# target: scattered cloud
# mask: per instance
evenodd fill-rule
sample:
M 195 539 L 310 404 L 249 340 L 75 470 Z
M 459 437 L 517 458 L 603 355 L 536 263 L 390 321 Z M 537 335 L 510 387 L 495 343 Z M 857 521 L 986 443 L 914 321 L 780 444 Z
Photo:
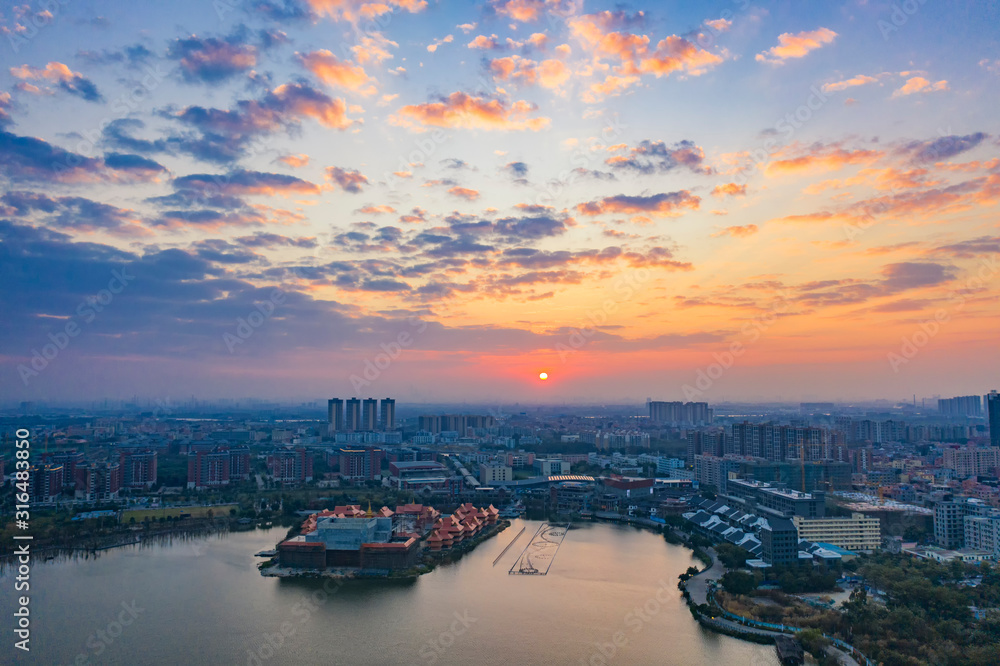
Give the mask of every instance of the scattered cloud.
M 687 190 L 645 196 L 617 195 L 577 205 L 576 209 L 580 214 L 590 216 L 606 214 L 647 214 L 659 217 L 677 217 L 683 214 L 685 210 L 699 210 L 701 198 L 693 195 Z
M 551 122 L 549 118 L 531 115 L 537 111 L 537 105 L 523 100 L 514 102 L 470 95 L 463 92 L 455 92 L 438 101 L 415 105 L 408 105 L 400 108 L 393 120 L 395 124 L 406 127 L 433 127 L 496 130 L 526 130 L 537 131 L 548 127 Z
M 330 50 L 319 50 L 306 54 L 297 56 L 300 63 L 326 85 L 335 88 L 341 88 L 364 95 L 374 94 L 376 90 L 373 80 L 368 76 L 363 68 L 350 61 L 339 60 Z
M 754 224 L 747 224 L 749 225 L 735 226 L 730 226 L 712 234 L 713 237 L 719 237 L 728 236 L 738 238 L 743 238 L 751 236 L 758 232 L 758 227 Z
M 55 85 L 58 89 L 91 102 L 104 102 L 103 97 L 95 84 L 80 73 L 72 71 L 67 65 L 54 61 L 49 63 L 43 68 L 33 67 L 26 64 L 19 67 L 11 67 L 9 71 L 13 77 L 22 81 L 34 81 L 45 82 Z M 36 86 L 35 90 L 41 91 Z
M 293 168 L 299 168 L 307 166 L 310 161 L 310 156 L 306 154 L 296 154 L 292 155 L 284 155 L 278 158 L 278 160 Z
M 746 184 L 726 183 L 728 184 L 717 185 L 712 191 L 712 196 L 720 198 L 728 196 L 745 196 L 747 192 L 747 188 Z
M 665 173 L 678 168 L 685 168 L 695 173 L 704 174 L 712 174 L 712 169 L 704 165 L 705 156 L 702 148 L 687 139 L 670 146 L 661 141 L 644 140 L 621 155 L 616 155 L 605 159 L 605 164 L 614 171 L 630 171 L 642 174 Z M 622 144 L 608 148 L 612 153 L 626 147 Z
M 453 35 L 449 34 L 442 38 L 434 40 L 433 42 L 426 47 L 427 51 L 432 53 L 436 52 L 441 45 L 451 43 L 454 39 Z
M 926 93 L 949 90 L 947 80 L 941 80 L 934 83 L 923 77 L 917 76 L 908 79 L 903 86 L 893 92 L 892 97 L 895 98 L 920 93 Z
M 811 31 L 804 31 L 796 34 L 784 33 L 778 36 L 778 45 L 760 53 L 755 56 L 756 61 L 772 64 L 782 64 L 791 59 L 801 58 L 813 51 L 833 42 L 838 35 L 833 31 L 827 28 L 821 28 Z
M 346 170 L 339 167 L 326 167 L 326 176 L 327 180 L 333 182 L 346 192 L 353 193 L 361 193 L 363 185 L 369 184 L 368 178 L 356 170 Z
M 480 192 L 474 189 L 458 186 L 454 186 L 448 189 L 448 193 L 453 196 L 468 201 L 474 201 L 478 200 L 480 196 Z
M 822 85 L 822 91 L 826 93 L 842 91 L 852 87 L 867 85 L 878 82 L 877 78 L 865 75 L 858 75 L 848 79 L 837 82 L 829 83 Z

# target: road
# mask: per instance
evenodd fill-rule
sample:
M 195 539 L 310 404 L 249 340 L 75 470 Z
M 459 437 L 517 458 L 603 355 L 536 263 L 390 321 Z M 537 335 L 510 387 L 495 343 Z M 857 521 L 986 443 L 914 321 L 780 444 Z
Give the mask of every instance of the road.
M 724 566 L 719 560 L 716 553 L 711 547 L 706 550 L 714 562 L 709 569 L 691 578 L 687 582 L 687 589 L 694 603 L 699 604 L 707 603 L 707 586 L 709 581 L 720 578 L 726 570 Z
M 751 627 L 724 618 L 719 617 L 708 620 L 709 622 L 721 627 L 734 631 L 753 634 L 763 636 L 773 637 L 781 635 L 791 635 L 779 632 Z M 842 666 L 860 666 L 856 660 L 850 655 L 831 645 L 827 649 L 832 652 L 839 660 Z
M 719 559 L 714 549 L 708 547 L 707 551 L 713 561 L 712 567 L 689 579 L 686 588 L 695 604 L 707 604 L 707 595 L 708 583 L 712 580 L 717 580 L 725 573 L 726 569 Z M 744 632 L 764 636 L 788 635 L 780 632 L 755 628 L 720 617 L 709 620 L 721 627 L 731 630 Z M 828 648 L 835 653 L 843 666 L 859 666 L 852 656 L 832 646 Z

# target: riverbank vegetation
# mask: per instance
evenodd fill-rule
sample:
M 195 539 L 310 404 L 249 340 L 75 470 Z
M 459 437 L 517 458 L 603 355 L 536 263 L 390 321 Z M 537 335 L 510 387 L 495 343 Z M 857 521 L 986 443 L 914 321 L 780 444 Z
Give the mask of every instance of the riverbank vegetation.
M 996 664 L 1000 650 L 1000 567 L 996 564 L 974 567 L 958 562 L 945 564 L 898 555 L 882 553 L 866 557 L 857 569 L 876 594 L 869 595 L 866 590 L 859 588 L 844 605 L 843 630 L 853 638 L 853 643 L 872 658 L 889 666 L 907 666 L 921 664 L 964 664 L 979 665 Z M 984 617 L 977 619 L 971 606 L 984 610 Z
M 750 588 L 756 576 L 743 572 L 729 572 L 722 577 L 722 588 L 714 597 L 724 609 L 735 614 L 764 622 L 802 627 L 840 638 L 884 666 L 915 666 L 925 664 L 985 666 L 995 664 L 1000 653 L 1000 564 L 986 564 L 976 566 L 955 562 L 945 564 L 900 555 L 878 553 L 859 558 L 853 567 L 866 584 L 856 588 L 838 610 L 815 607 L 780 590 Z M 823 581 L 826 574 L 808 567 L 803 571 L 777 571 L 777 579 L 789 575 L 793 581 Z M 787 587 L 796 590 L 797 582 Z

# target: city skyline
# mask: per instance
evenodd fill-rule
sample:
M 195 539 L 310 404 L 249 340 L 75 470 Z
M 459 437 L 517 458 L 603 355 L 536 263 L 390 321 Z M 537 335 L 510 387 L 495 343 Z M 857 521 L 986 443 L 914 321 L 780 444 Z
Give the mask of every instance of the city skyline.
M 995 213 L 1000 191 L 996 107 L 1000 91 L 996 7 L 915 5 L 912 12 L 874 3 L 784 8 L 744 1 L 690 6 L 562 0 L 496 0 L 483 4 L 407 1 L 224 2 L 119 7 L 98 3 L 60 5 L 54 14 L 16 7 L 0 15 L 4 67 L 0 69 L 0 247 L 5 285 L 1 401 L 74 401 L 119 396 L 291 399 L 303 396 L 394 396 L 399 402 L 499 401 L 537 404 L 659 400 L 718 403 L 982 395 L 996 387 L 1000 358 L 995 352 L 1000 242 Z

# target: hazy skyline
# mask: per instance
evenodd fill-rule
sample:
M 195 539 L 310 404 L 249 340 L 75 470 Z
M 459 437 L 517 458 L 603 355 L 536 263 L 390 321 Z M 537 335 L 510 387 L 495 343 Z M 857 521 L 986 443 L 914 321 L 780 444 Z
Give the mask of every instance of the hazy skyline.
M 0 252 L 4 290 L 1 400 L 84 400 L 108 397 L 262 397 L 392 396 L 404 402 L 594 402 L 630 400 L 846 400 L 983 394 L 998 386 L 1000 136 L 1000 9 L 986 2 L 963 6 L 862 2 L 801 6 L 739 0 L 704 4 L 497 0 L 481 3 L 405 0 L 220 0 L 213 3 L 56 3 L 57 9 L 4 9 L 0 19 Z

